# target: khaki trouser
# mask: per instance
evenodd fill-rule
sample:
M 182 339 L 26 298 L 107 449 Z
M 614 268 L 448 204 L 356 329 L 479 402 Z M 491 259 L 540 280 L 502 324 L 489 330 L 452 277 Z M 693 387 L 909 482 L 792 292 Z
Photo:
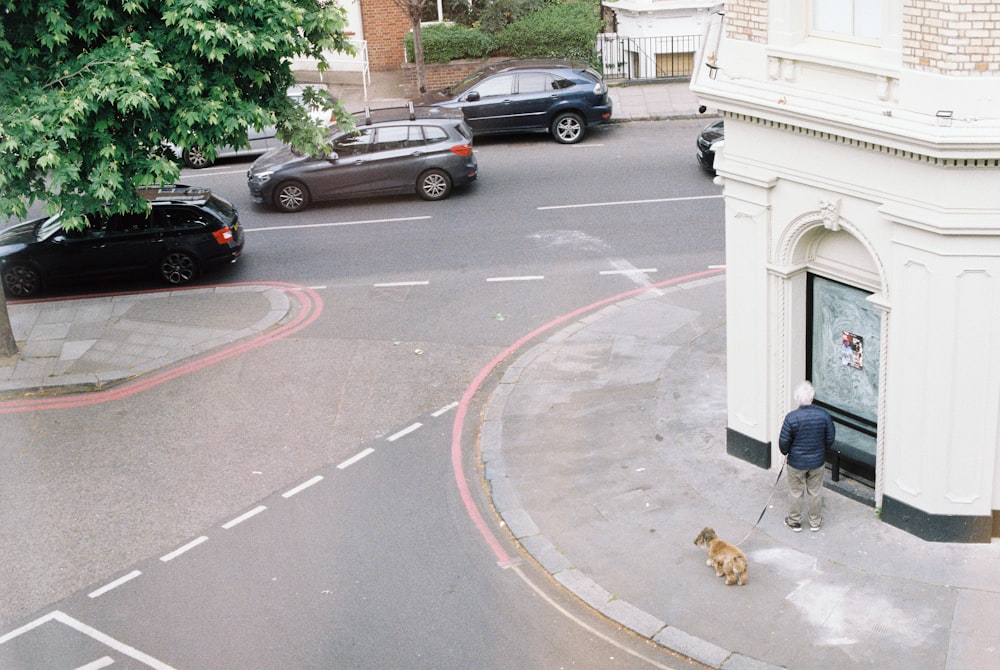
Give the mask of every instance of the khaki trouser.
M 790 521 L 802 523 L 802 518 L 804 502 L 807 509 L 808 522 L 811 527 L 818 527 L 822 521 L 820 512 L 822 501 L 821 495 L 825 470 L 824 466 L 808 470 L 800 470 L 787 465 L 787 478 L 789 493 L 789 508 L 788 517 Z

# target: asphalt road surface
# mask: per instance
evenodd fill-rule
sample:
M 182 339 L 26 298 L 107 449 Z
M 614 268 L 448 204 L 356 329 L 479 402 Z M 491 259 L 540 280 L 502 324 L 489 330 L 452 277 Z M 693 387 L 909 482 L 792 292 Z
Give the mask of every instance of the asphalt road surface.
M 321 204 L 293 216 L 250 203 L 245 183 L 246 162 L 222 162 L 209 170 L 184 172 L 184 182 L 213 188 L 238 205 L 247 234 L 247 251 L 238 264 L 201 278 L 202 283 L 277 280 L 307 286 L 322 298 L 322 313 L 309 329 L 121 401 L 83 408 L 3 416 L 0 452 L 4 468 L 0 603 L 0 667 L 255 668 L 677 668 L 691 665 L 613 626 L 570 597 L 520 553 L 489 508 L 475 454 L 479 393 L 466 413 L 458 473 L 451 460 L 452 425 L 459 400 L 485 365 L 513 342 L 565 313 L 633 288 L 724 262 L 721 191 L 694 161 L 694 139 L 703 121 L 630 123 L 597 129 L 580 145 L 562 146 L 540 136 L 476 141 L 481 180 L 442 202 L 425 203 L 414 196 Z M 511 559 L 500 565 L 489 543 L 496 542 Z M 135 289 L 156 287 L 137 279 Z

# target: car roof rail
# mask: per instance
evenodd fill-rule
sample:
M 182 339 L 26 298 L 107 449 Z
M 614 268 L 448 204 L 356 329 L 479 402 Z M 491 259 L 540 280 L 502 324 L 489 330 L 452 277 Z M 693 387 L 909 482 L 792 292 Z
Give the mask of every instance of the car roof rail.
M 207 187 L 193 187 L 182 184 L 172 184 L 168 185 L 156 185 L 144 188 L 140 190 L 140 196 L 151 201 L 158 200 L 203 200 L 210 197 L 212 193 L 211 189 Z

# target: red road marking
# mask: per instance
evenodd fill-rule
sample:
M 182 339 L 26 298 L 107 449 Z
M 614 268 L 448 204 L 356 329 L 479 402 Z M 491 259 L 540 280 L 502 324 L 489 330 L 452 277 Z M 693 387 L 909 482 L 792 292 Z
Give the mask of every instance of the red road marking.
M 294 284 L 278 282 L 245 282 L 219 286 L 266 286 L 281 290 L 298 301 L 301 309 L 292 320 L 285 324 L 212 353 L 120 385 L 106 390 L 74 395 L 5 401 L 0 402 L 0 414 L 82 407 L 126 398 L 184 375 L 197 371 L 300 331 L 315 321 L 322 312 L 322 299 L 316 291 Z M 185 290 L 194 290 L 206 287 L 193 287 Z
M 483 518 L 474 502 L 467 482 L 462 473 L 462 458 L 461 439 L 462 427 L 471 401 L 487 377 L 502 361 L 516 352 L 527 343 L 536 337 L 553 328 L 579 316 L 611 303 L 617 302 L 642 292 L 690 281 L 723 273 L 725 269 L 712 269 L 668 280 L 648 286 L 634 289 L 599 301 L 573 311 L 557 318 L 523 336 L 488 363 L 476 376 L 460 400 L 453 423 L 451 453 L 453 473 L 462 500 L 468 515 L 485 541 L 494 553 L 500 565 L 510 562 L 510 557 Z

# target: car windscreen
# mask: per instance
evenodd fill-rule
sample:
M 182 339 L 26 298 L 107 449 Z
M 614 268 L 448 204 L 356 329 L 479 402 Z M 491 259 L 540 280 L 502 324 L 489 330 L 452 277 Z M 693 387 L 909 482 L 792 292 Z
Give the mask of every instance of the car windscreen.
M 452 94 L 457 95 L 462 93 L 476 84 L 484 78 L 489 72 L 480 70 L 470 75 L 460 82 L 450 87 L 446 90 Z
M 61 230 L 61 214 L 56 214 L 41 222 L 35 232 L 36 241 L 42 241 L 50 237 Z

